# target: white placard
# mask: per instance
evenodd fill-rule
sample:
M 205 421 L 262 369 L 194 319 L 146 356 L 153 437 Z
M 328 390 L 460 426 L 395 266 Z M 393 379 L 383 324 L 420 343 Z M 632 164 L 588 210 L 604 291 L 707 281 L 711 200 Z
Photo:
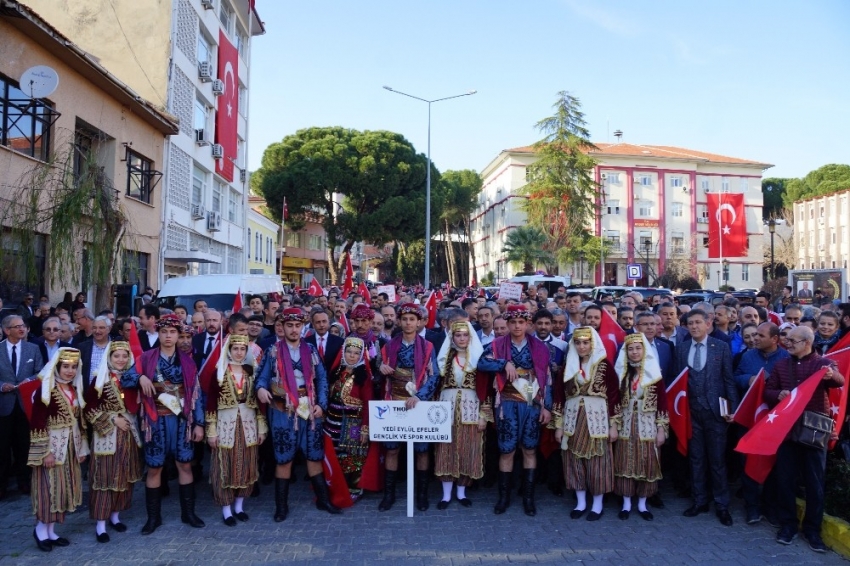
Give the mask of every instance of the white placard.
M 394 285 L 382 285 L 377 287 L 378 294 L 383 293 L 387 294 L 388 298 L 388 302 L 392 303 L 396 303 L 396 294 Z
M 510 299 L 518 301 L 522 299 L 523 288 L 521 283 L 513 283 L 503 282 L 500 284 L 499 295 L 499 299 Z
M 449 402 L 432 402 L 420 401 L 412 410 L 405 409 L 405 401 L 369 401 L 369 426 L 370 440 L 380 442 L 429 442 L 447 443 L 452 441 L 452 424 L 451 407 Z

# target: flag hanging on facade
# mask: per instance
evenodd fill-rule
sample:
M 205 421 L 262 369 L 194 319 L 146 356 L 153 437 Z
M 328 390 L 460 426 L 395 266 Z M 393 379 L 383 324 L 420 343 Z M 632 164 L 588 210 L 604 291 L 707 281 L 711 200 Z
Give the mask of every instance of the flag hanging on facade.
M 708 258 L 727 258 L 746 257 L 748 253 L 746 213 L 744 203 L 744 195 L 740 193 L 708 193 L 707 202 L 709 233 L 709 241 Z
M 238 71 L 238 50 L 229 40 L 224 31 L 220 29 L 218 52 L 218 77 L 224 82 L 224 92 L 217 100 L 215 142 L 223 147 L 223 158 L 216 159 L 215 172 L 228 181 L 233 182 L 234 161 L 238 159 L 238 102 L 239 98 Z

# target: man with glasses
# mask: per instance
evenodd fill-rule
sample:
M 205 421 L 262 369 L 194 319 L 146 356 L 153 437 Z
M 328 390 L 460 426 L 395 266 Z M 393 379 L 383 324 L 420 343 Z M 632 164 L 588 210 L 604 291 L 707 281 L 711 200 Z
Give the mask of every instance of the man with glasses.
M 78 349 L 79 345 L 91 339 L 93 331 L 92 326 L 95 317 L 89 308 L 82 307 L 73 311 L 74 318 L 74 322 L 78 330 L 72 341 L 72 345 Z
M 795 303 L 788 305 L 785 309 L 784 318 L 784 322 L 790 323 L 796 325 L 794 326 L 799 326 L 801 321 L 803 317 L 803 310 L 801 306 Z
M 71 347 L 70 342 L 65 342 L 60 339 L 62 323 L 58 317 L 49 317 L 44 322 L 42 328 L 42 336 L 31 341 L 37 346 L 42 356 L 42 360 L 50 360 L 60 347 Z
M 92 340 L 85 342 L 79 346 L 80 354 L 80 360 L 82 364 L 83 385 L 87 388 L 93 379 L 92 372 L 99 368 L 102 359 L 108 349 L 110 341 L 110 337 L 111 323 L 107 317 L 103 316 L 97 316 L 92 325 Z
M 16 312 L 25 322 L 35 315 L 35 310 L 37 310 L 33 306 L 34 297 L 32 293 L 26 293 L 23 298 L 21 303 L 18 308 Z

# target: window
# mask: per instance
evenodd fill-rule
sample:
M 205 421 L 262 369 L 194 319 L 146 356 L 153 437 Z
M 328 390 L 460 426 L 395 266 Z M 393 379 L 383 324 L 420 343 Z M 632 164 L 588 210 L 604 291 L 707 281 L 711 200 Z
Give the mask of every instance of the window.
M 671 208 L 671 213 L 673 217 L 683 217 L 683 207 L 684 209 L 683 203 L 677 202 L 673 202 Z
M 322 243 L 322 239 L 323 240 L 322 236 L 318 235 L 310 235 L 308 242 L 308 249 L 313 250 L 323 250 Z
M 830 230 L 831 236 L 831 243 L 834 244 L 836 243 L 836 234 L 834 231 Z
M 224 186 L 221 182 L 215 181 L 213 185 L 212 200 L 212 205 L 211 210 L 215 212 L 221 213 L 222 207 L 222 198 Z
M 152 161 L 133 151 L 128 149 L 126 155 L 127 159 L 128 175 L 127 196 L 134 198 L 146 203 L 150 204 L 153 190 L 162 174 L 154 169 Z
M 192 201 L 192 205 L 204 205 L 204 199 L 206 176 L 206 172 L 194 165 L 193 172 Z
M 671 177 L 670 178 L 670 186 L 673 188 L 681 188 L 683 185 L 683 181 L 682 177 L 678 176 L 673 176 Z
M 296 232 L 289 232 L 286 237 L 286 246 L 294 248 L 301 248 L 301 242 L 300 233 Z
M 242 225 L 239 221 L 239 212 L 241 201 L 241 195 L 235 191 L 231 190 L 229 191 L 228 214 L 228 219 L 229 221 L 238 225 Z
M 684 238 L 684 234 L 681 232 L 673 232 L 671 236 L 672 254 L 683 254 L 685 251 Z
M 653 243 L 652 242 L 652 233 L 649 231 L 640 231 L 639 236 L 639 240 L 640 252 L 646 254 L 651 252 Z
M 212 63 L 212 50 L 209 42 L 203 34 L 199 30 L 198 36 L 197 55 L 198 63 L 207 62 Z
M 245 33 L 244 34 L 240 28 L 236 34 L 236 46 L 239 54 L 242 59 L 246 61 L 248 60 L 248 39 Z
M 749 264 L 743 264 L 741 265 L 742 275 L 742 281 L 749 281 Z
M 703 237 L 703 247 L 706 247 L 706 249 L 709 245 L 709 238 L 707 237 Z
M 608 185 L 620 185 L 619 176 L 619 172 L 605 172 L 606 177 L 606 181 Z
M 748 183 L 747 179 L 742 178 L 740 181 L 740 188 L 741 192 L 747 192 L 748 188 Z
M 607 241 L 612 251 L 620 251 L 620 232 L 615 230 L 608 230 L 605 234 L 606 241 Z
M 729 190 L 729 181 L 727 178 L 723 177 L 722 179 L 721 177 L 721 188 L 722 192 L 728 192 Z
M 247 249 L 247 254 L 250 262 L 251 255 L 252 243 L 251 239 L 252 235 L 252 231 L 250 227 L 248 228 Z
M 641 201 L 638 207 L 638 217 L 653 217 L 653 202 Z
M 704 177 L 701 181 L 701 187 L 705 193 L 706 192 L 710 189 L 710 180 Z
M 643 174 L 637 176 L 637 184 L 641 185 L 642 186 L 651 186 L 652 184 L 652 176 L 650 175 Z
M 257 261 L 262 263 L 263 259 L 263 237 L 261 233 L 257 233 L 258 242 L 257 243 L 258 254 Z
M 148 285 L 148 274 L 150 258 L 149 254 L 126 250 L 123 254 L 122 268 L 123 274 L 123 284 L 137 285 L 140 291 L 145 289 Z
M 194 106 L 193 126 L 195 130 L 207 131 L 209 121 L 208 119 L 209 113 L 209 109 L 205 103 L 196 99 Z M 211 135 L 207 135 L 207 139 L 210 139 Z
M 226 0 L 221 0 L 220 8 L 219 13 L 219 19 L 226 34 L 232 35 L 233 29 L 233 13 L 230 8 Z
M 819 216 L 820 218 L 824 218 L 825 216 L 825 210 L 824 206 L 820 206 L 819 212 Z
M 46 162 L 50 155 L 51 128 L 52 124 L 59 116 L 53 109 L 49 101 L 42 99 L 33 99 L 17 87 L 18 83 L 0 74 L 0 144 L 4 145 L 15 151 Z
M 255 245 L 254 260 L 259 263 L 260 252 L 262 237 L 260 233 L 256 231 L 255 236 Z
M 244 169 L 246 160 L 245 159 L 245 143 L 243 139 L 237 137 L 237 151 L 236 166 L 240 169 Z
M 708 218 L 708 209 L 707 205 L 699 205 L 698 209 L 699 217 L 702 218 Z
M 269 237 L 266 242 L 267 246 L 266 263 L 270 265 L 272 264 L 272 239 Z
M 619 200 L 615 199 L 610 199 L 612 200 L 608 200 L 607 206 L 607 210 L 608 214 L 619 214 L 620 212 Z
M 248 99 L 247 90 L 246 88 L 240 85 L 238 91 L 238 113 L 244 117 L 248 116 L 247 115 Z
M 814 218 L 814 212 L 813 208 L 810 207 L 809 210 L 809 218 L 812 219 Z

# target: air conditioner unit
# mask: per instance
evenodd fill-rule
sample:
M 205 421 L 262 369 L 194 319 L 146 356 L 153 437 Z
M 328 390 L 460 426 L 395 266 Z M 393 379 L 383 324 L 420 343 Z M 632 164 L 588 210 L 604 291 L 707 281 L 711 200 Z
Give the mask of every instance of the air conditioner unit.
M 212 80 L 212 64 L 208 61 L 202 61 L 198 63 L 199 78 L 204 82 L 208 82 Z
M 222 159 L 224 156 L 224 150 L 222 145 L 220 144 L 213 144 L 212 147 L 212 154 L 213 158 L 218 159 Z
M 201 0 L 201 4 L 204 9 L 214 9 L 214 0 Z
M 207 227 L 208 231 L 212 232 L 216 232 L 221 230 L 221 215 L 217 212 L 209 211 L 207 218 Z
M 212 91 L 213 95 L 218 96 L 223 95 L 225 90 L 225 86 L 223 81 L 219 79 L 212 80 Z
M 191 204 L 191 213 L 193 220 L 197 220 L 205 218 L 206 212 L 204 206 L 199 204 Z
M 207 138 L 207 132 L 203 129 L 196 129 L 195 132 L 196 143 L 200 146 L 210 145 L 210 141 Z

